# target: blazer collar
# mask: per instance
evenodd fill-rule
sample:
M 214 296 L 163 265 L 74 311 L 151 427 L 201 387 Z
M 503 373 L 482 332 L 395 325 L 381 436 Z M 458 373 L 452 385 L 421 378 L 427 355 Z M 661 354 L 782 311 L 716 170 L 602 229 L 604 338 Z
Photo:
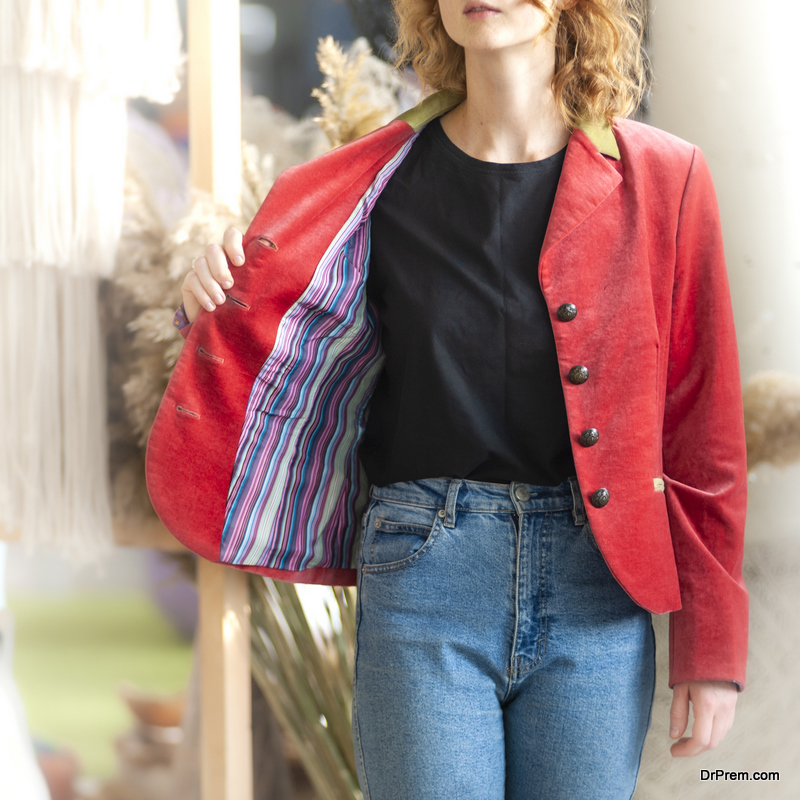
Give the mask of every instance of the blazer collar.
M 445 89 L 436 92 L 426 98 L 417 105 L 400 115 L 396 119 L 408 123 L 415 132 L 420 130 L 423 126 L 435 118 L 444 114 L 463 101 L 465 95 L 452 89 Z M 612 126 L 588 122 L 579 126 L 601 154 L 620 161 L 621 157 Z

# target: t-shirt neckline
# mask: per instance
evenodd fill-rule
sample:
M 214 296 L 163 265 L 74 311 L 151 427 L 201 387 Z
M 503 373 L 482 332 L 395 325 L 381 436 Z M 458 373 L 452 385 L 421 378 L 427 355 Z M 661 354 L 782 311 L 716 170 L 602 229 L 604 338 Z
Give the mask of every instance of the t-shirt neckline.
M 442 154 L 462 167 L 466 167 L 473 171 L 496 173 L 544 172 L 562 167 L 567 147 L 566 146 L 552 156 L 535 161 L 506 163 L 485 161 L 469 155 L 452 142 L 444 131 L 438 116 L 428 124 L 434 145 Z

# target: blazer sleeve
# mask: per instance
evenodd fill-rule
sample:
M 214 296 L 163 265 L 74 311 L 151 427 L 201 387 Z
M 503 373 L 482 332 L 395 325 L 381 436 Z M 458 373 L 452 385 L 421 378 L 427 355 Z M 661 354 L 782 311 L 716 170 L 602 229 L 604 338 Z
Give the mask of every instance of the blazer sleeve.
M 693 680 L 729 680 L 744 688 L 748 632 L 748 595 L 742 576 L 743 545 L 747 485 L 746 454 L 739 361 L 722 241 L 718 206 L 708 166 L 701 152 L 695 147 L 679 215 L 663 428 L 663 463 L 668 514 L 680 584 L 682 608 L 670 614 L 670 684 Z

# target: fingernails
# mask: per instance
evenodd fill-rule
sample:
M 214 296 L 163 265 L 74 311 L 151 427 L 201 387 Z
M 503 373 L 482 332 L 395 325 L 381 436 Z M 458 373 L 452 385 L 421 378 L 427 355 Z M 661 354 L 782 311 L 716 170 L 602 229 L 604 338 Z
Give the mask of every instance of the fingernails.
M 206 303 L 204 307 L 209 311 L 214 311 L 216 306 L 215 307 L 214 303 L 209 301 L 210 302 Z
M 244 262 L 244 257 L 242 256 L 237 256 L 239 255 L 235 256 L 233 260 L 236 265 L 242 265 Z
M 221 293 L 215 293 L 213 297 L 214 297 L 215 302 L 218 304 L 222 304 L 225 302 L 225 298 L 223 294 Z
M 671 727 L 669 733 L 670 737 L 673 738 L 677 738 L 679 734 L 679 729 L 676 727 Z
M 230 279 L 227 279 L 223 280 L 221 285 L 226 289 L 231 288 L 233 285 L 233 281 Z

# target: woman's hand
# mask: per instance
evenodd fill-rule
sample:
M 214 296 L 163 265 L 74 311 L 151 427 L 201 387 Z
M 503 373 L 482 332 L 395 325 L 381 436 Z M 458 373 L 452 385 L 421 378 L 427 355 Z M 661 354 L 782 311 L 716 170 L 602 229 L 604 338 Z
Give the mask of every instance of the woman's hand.
M 673 700 L 670 713 L 670 737 L 680 740 L 671 746 L 671 752 L 674 757 L 687 757 L 694 756 L 718 746 L 732 726 L 738 693 L 737 687 L 733 683 L 726 681 L 693 681 L 675 684 L 673 688 Z M 690 700 L 694 718 L 691 737 L 681 738 L 686 730 L 688 724 Z
M 185 278 L 182 287 L 183 303 L 187 318 L 190 323 L 196 319 L 201 307 L 213 312 L 217 305 L 223 304 L 226 298 L 223 290 L 232 288 L 234 282 L 226 258 L 226 254 L 232 265 L 239 266 L 244 265 L 244 254 L 242 246 L 242 234 L 237 228 L 229 227 L 223 234 L 223 244 L 208 244 L 204 255 L 195 259 L 192 265 L 192 269 Z

